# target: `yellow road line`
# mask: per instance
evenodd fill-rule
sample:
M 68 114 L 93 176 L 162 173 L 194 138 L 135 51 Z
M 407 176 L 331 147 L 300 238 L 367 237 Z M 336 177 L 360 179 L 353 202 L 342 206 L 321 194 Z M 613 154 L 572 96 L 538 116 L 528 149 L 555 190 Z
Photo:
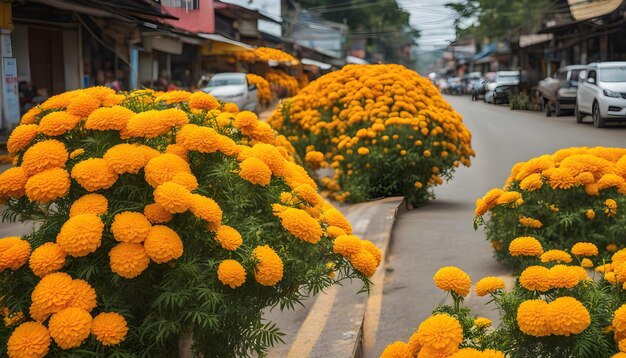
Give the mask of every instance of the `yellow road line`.
M 379 269 L 371 279 L 373 285 L 366 305 L 363 326 L 363 352 L 370 352 L 375 347 L 377 332 L 379 324 L 382 306 L 385 272 L 385 261 L 386 252 L 381 252 L 383 258 Z

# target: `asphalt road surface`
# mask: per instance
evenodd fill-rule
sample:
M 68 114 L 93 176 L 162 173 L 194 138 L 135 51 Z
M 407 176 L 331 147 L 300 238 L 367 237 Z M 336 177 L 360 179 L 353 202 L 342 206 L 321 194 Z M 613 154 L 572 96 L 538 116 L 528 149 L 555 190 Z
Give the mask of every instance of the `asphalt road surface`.
M 626 147 L 626 124 L 604 129 L 596 129 L 591 125 L 589 116 L 585 119 L 587 123 L 577 124 L 573 116 L 548 118 L 540 112 L 512 111 L 507 107 L 491 105 L 480 102 L 471 102 L 467 96 L 447 96 L 446 98 L 461 115 L 473 135 L 472 145 L 477 154 L 470 168 L 460 168 L 452 181 L 436 189 L 436 199 L 428 205 L 402 214 L 395 224 L 385 278 L 381 307 L 377 310 L 379 317 L 366 316 L 365 335 L 373 337 L 364 342 L 365 357 L 378 357 L 387 345 L 397 340 L 407 341 L 409 337 L 438 304 L 446 302 L 446 295 L 433 284 L 432 277 L 439 267 L 453 265 L 465 270 L 472 278 L 473 283 L 486 275 L 503 276 L 508 285 L 512 284 L 508 270 L 493 259 L 491 248 L 480 230 L 473 231 L 474 201 L 491 188 L 503 186 L 512 166 L 516 163 L 546 153 L 551 153 L 561 148 L 573 146 L 601 146 Z M 486 300 L 476 297 L 472 292 L 466 301 L 476 314 L 492 318 L 497 318 L 497 312 L 485 305 Z

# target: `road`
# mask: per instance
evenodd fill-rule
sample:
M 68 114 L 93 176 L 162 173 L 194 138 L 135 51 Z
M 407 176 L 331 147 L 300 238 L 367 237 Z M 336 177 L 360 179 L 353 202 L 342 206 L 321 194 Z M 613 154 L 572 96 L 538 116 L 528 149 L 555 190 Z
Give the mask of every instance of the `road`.
M 366 316 L 364 349 L 366 357 L 378 357 L 386 345 L 397 340 L 406 340 L 437 305 L 446 302 L 446 295 L 436 288 L 431 278 L 438 268 L 450 265 L 458 266 L 469 274 L 474 282 L 485 276 L 491 275 L 509 277 L 509 271 L 493 259 L 491 248 L 480 231 L 473 231 L 474 201 L 492 187 L 501 187 L 515 163 L 565 147 L 574 146 L 626 146 L 626 126 L 601 129 L 594 128 L 590 123 L 576 124 L 573 117 L 547 117 L 540 112 L 511 111 L 507 107 L 491 105 L 480 102 L 472 102 L 466 96 L 447 96 L 446 98 L 461 115 L 473 135 L 472 143 L 477 155 L 470 168 L 460 168 L 452 181 L 436 189 L 436 200 L 426 206 L 406 212 L 399 217 L 394 227 L 380 307 L 372 309 L 376 314 Z M 486 300 L 470 295 L 465 302 L 478 314 L 492 318 L 497 317 L 497 313 L 485 305 Z

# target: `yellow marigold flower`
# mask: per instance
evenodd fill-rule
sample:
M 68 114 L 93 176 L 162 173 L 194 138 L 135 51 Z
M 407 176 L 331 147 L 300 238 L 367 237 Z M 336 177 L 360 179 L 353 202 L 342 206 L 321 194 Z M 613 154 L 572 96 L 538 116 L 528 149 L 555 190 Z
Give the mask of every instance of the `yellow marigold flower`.
M 237 128 L 245 132 L 253 129 L 258 121 L 258 117 L 253 112 L 247 111 L 241 111 L 235 115 L 235 119 L 233 125 Z
M 423 155 L 423 156 L 427 158 L 431 156 L 432 155 L 431 151 L 427 149 L 428 150 L 424 150 Z
M 324 154 L 318 151 L 311 151 L 305 154 L 305 161 L 313 164 L 317 164 L 321 163 L 324 159 Z
M 236 260 L 229 259 L 227 260 L 223 260 L 219 265 L 217 270 L 218 278 L 224 285 L 227 285 L 234 289 L 244 284 L 246 276 L 245 268 Z
M 65 169 L 59 168 L 51 168 L 40 172 L 30 177 L 27 181 L 25 187 L 25 191 L 28 198 L 32 201 L 36 201 L 40 203 L 48 203 L 67 195 L 70 185 L 69 173 Z
M 540 256 L 541 263 L 542 262 L 546 263 L 551 262 L 556 262 L 571 263 L 572 261 L 572 257 L 567 252 L 560 250 L 549 250 L 545 252 Z
M 546 315 L 546 322 L 550 326 L 551 334 L 568 336 L 571 334 L 577 334 L 582 332 L 590 325 L 591 319 L 589 313 L 582 303 L 572 297 L 560 297 L 548 304 Z
M 0 273 L 6 269 L 17 270 L 27 262 L 31 251 L 31 247 L 28 241 L 24 240 L 19 237 L 6 237 L 0 239 Z
M 181 213 L 187 211 L 192 204 L 192 195 L 188 189 L 179 184 L 169 181 L 158 186 L 154 191 L 154 198 L 155 202 L 171 213 Z
M 223 104 L 222 109 L 225 113 L 226 112 L 233 114 L 237 114 L 239 111 L 239 110 L 238 106 L 234 103 L 229 102 Z
M 461 296 L 465 296 L 469 293 L 471 286 L 471 280 L 469 275 L 458 268 L 453 266 L 440 268 L 434 275 L 433 279 L 438 288 L 445 291 L 453 292 Z
M 28 146 L 36 137 L 38 133 L 38 126 L 35 124 L 22 124 L 13 129 L 7 141 L 7 151 L 11 154 L 15 154 Z
M 235 229 L 231 227 L 226 225 L 222 225 L 217 229 L 215 238 L 220 244 L 224 249 L 233 251 L 237 249 L 241 245 L 243 241 L 240 233 Z
M 67 307 L 76 307 L 81 308 L 90 313 L 97 305 L 96 300 L 96 293 L 92 286 L 87 282 L 83 280 L 79 279 L 73 279 L 73 286 L 74 290 L 72 298 L 68 301 Z
M 25 170 L 28 175 L 33 175 L 47 169 L 64 167 L 69 155 L 65 146 L 62 142 L 55 140 L 46 140 L 37 143 L 28 148 L 24 154 L 21 167 Z
M 498 188 L 494 188 L 490 190 L 481 198 L 484 200 L 486 205 L 490 207 L 496 205 L 497 201 L 499 198 L 504 192 L 504 191 Z
M 151 260 L 157 263 L 164 263 L 180 257 L 183 253 L 183 243 L 178 234 L 173 230 L 168 227 L 160 225 L 157 225 L 152 227 L 149 234 L 144 243 L 145 250 Z
M 167 133 L 171 131 L 172 127 L 167 119 L 160 114 L 160 111 L 156 110 L 150 110 L 143 112 L 133 114 L 127 123 L 125 135 L 132 137 L 155 138 Z
M 104 195 L 91 193 L 93 194 L 87 194 L 81 197 L 74 202 L 70 208 L 69 216 L 71 217 L 75 216 L 79 214 L 86 214 L 103 215 L 107 213 L 108 209 L 108 200 Z
M 363 247 L 362 240 L 357 237 L 353 235 L 341 235 L 336 238 L 333 242 L 333 252 L 341 255 L 344 257 L 349 258 L 354 255 L 361 251 L 362 247 Z
M 47 242 L 35 249 L 32 253 L 29 260 L 29 266 L 35 275 L 42 277 L 46 275 L 62 269 L 65 264 L 66 253 L 63 250 L 57 243 Z
M 512 256 L 539 256 L 543 253 L 543 249 L 541 244 L 536 238 L 528 236 L 519 237 L 511 241 L 509 245 L 509 251 Z
M 107 346 L 114 346 L 124 341 L 128 330 L 127 322 L 123 316 L 114 312 L 104 312 L 99 314 L 93 319 L 91 327 L 91 332 L 102 345 Z
M 274 213 L 274 215 L 279 217 L 284 228 L 300 240 L 314 244 L 320 241 L 323 234 L 322 228 L 319 222 L 313 218 L 304 210 L 292 208 L 289 208 L 279 213 Z
M 84 189 L 91 192 L 103 189 L 107 189 L 114 185 L 118 178 L 118 174 L 110 167 L 106 160 L 99 158 L 89 158 L 78 163 L 72 168 L 71 177 L 77 181 Z
M 559 264 L 554 266 L 550 269 L 550 283 L 551 287 L 556 288 L 572 288 L 576 286 L 580 280 L 580 275 L 574 268 L 579 266 L 573 267 Z
M 109 253 L 109 262 L 112 271 L 122 277 L 129 279 L 136 277 L 142 273 L 149 265 L 150 259 L 143 246 L 138 243 L 127 243 L 123 242 L 112 248 Z
M 148 219 L 143 214 L 135 212 L 125 211 L 114 216 L 111 226 L 111 231 L 115 239 L 120 242 L 137 243 L 143 242 L 147 237 L 152 226 Z
M 27 174 L 22 167 L 13 167 L 6 170 L 0 174 L 0 200 L 4 197 L 8 197 L 17 198 L 22 197 L 25 193 L 25 187 L 27 182 L 29 178 Z
M 587 258 L 585 258 L 581 260 L 581 266 L 584 268 L 592 268 L 594 266 L 593 262 L 589 259 Z
M 104 225 L 100 217 L 93 214 L 78 214 L 65 222 L 55 240 L 67 254 L 74 257 L 82 257 L 94 252 L 100 247 Z
M 592 209 L 588 209 L 585 214 L 587 218 L 587 219 L 592 220 L 595 218 L 596 214 L 594 210 Z
M 31 295 L 31 299 L 32 303 L 30 309 L 30 316 L 37 321 L 42 322 L 51 314 L 59 311 L 65 308 L 67 304 L 72 298 L 74 294 L 74 286 L 72 277 L 65 273 L 58 272 L 49 274 L 42 278 L 36 286 Z
M 87 339 L 91 331 L 92 317 L 88 312 L 81 308 L 71 307 L 62 310 L 52 315 L 48 324 L 50 335 L 60 348 L 66 350 L 78 347 Z
M 164 183 L 172 180 L 175 175 L 180 172 L 192 173 L 188 163 L 177 155 L 166 153 L 153 158 L 147 163 L 144 169 L 146 181 L 154 188 L 155 188 Z
M 95 110 L 100 107 L 101 101 L 96 98 L 89 95 L 82 93 L 80 93 L 72 99 L 67 107 L 67 112 L 81 118 L 85 118 L 89 116 Z
M 63 111 L 59 111 L 50 113 L 44 116 L 40 121 L 38 129 L 39 133 L 49 136 L 58 136 L 62 135 L 71 130 L 75 128 L 78 123 L 79 123 L 81 118 L 75 115 Z
M 528 217 L 521 216 L 519 219 L 519 223 L 523 226 L 531 228 L 540 228 L 544 225 L 541 222 L 541 221 Z
M 189 119 L 186 113 L 180 109 L 174 108 L 170 108 L 168 109 L 162 110 L 158 112 L 159 117 L 159 121 L 163 123 L 169 127 L 179 127 L 184 125 L 188 123 Z
M 615 244 L 611 243 L 606 246 L 606 250 L 610 252 L 614 252 L 618 250 L 618 246 Z
M 216 100 L 214 96 L 201 91 L 197 91 L 189 96 L 189 105 L 190 109 L 194 110 L 209 110 L 216 109 L 220 107 L 220 103 Z
M 609 217 L 615 216 L 617 213 L 617 209 L 618 205 L 616 201 L 612 199 L 606 199 L 604 203 L 605 207 L 604 209 L 604 213 Z
M 191 205 L 190 209 L 193 214 L 197 217 L 208 222 L 208 223 L 221 224 L 222 218 L 222 211 L 218 204 L 212 199 L 198 194 L 192 194 Z
M 33 107 L 27 111 L 22 117 L 20 123 L 22 125 L 32 124 L 36 123 L 38 117 L 42 112 L 42 110 L 38 107 Z
M 146 165 L 148 164 L 148 162 L 156 157 L 160 156 L 162 153 L 155 149 L 146 145 L 138 145 L 137 148 L 143 153 Z
M 410 337 L 408 343 L 409 348 L 411 355 L 411 357 L 416 357 L 421 349 L 422 348 L 419 339 L 417 332 L 416 330 Z
M 295 194 L 312 206 L 318 206 L 323 204 L 324 199 L 317 193 L 316 189 L 312 187 L 308 184 L 302 184 L 294 188 Z
M 326 227 L 326 236 L 330 237 L 331 238 L 336 238 L 340 236 L 348 234 L 343 230 L 343 229 L 336 226 L 331 226 L 333 225 Z
M 612 321 L 612 325 L 613 329 L 617 332 L 626 332 L 626 304 L 622 304 L 614 313 L 613 319 Z
M 613 263 L 612 267 L 615 274 L 615 278 L 617 282 L 626 282 L 626 263 L 621 263 L 619 264 Z
M 48 329 L 39 322 L 25 322 L 16 328 L 12 333 L 7 342 L 7 353 L 10 358 L 41 358 L 46 356 L 49 352 L 50 340 L 50 335 Z
M 100 131 L 113 130 L 120 131 L 125 130 L 130 119 L 135 114 L 131 110 L 120 106 L 115 106 L 111 107 L 106 107 L 98 108 L 89 115 L 85 123 L 85 128 L 91 130 L 96 130 Z
M 605 272 L 604 276 L 603 278 L 608 282 L 615 285 L 615 284 L 619 283 L 618 278 L 615 272 Z
M 362 248 L 372 254 L 374 258 L 376 261 L 376 265 L 379 266 L 382 260 L 382 255 L 380 251 L 375 245 L 374 243 L 368 240 L 363 240 L 361 241 L 362 245 Z
M 624 263 L 626 263 L 626 249 L 621 249 L 613 254 L 611 258 L 612 261 L 614 265 L 618 265 Z
M 272 248 L 267 245 L 262 246 L 257 246 L 253 251 L 252 256 L 258 260 L 258 263 L 254 271 L 255 279 L 258 283 L 264 286 L 273 286 L 281 280 L 283 276 L 283 263 L 281 259 Z
M 82 148 L 80 148 L 73 151 L 69 154 L 69 158 L 72 159 L 74 159 L 79 156 L 85 153 L 85 150 Z
M 620 350 L 620 352 L 626 352 L 626 339 L 621 339 L 618 343 L 618 347 Z
M 549 177 L 548 182 L 552 189 L 566 189 L 564 190 L 570 189 L 576 184 L 576 180 L 569 170 L 565 168 L 554 168 L 550 173 Z
M 363 247 L 360 251 L 355 254 L 350 256 L 350 261 L 352 265 L 355 269 L 363 274 L 368 277 L 371 277 L 376 271 L 378 263 L 374 255 L 364 248 Z
M 274 175 L 287 177 L 290 172 L 290 168 L 300 167 L 294 163 L 287 162 L 274 145 L 263 143 L 256 143 L 250 152 L 251 156 L 259 159 L 265 163 L 272 171 Z M 293 164 L 296 167 L 292 167 Z M 304 181 L 300 182 L 304 184 Z
M 488 327 L 492 325 L 492 320 L 488 319 L 490 318 L 481 317 L 477 317 L 474 321 L 474 326 L 481 328 Z
M 165 101 L 167 105 L 168 104 L 173 104 L 188 101 L 192 93 L 186 91 L 180 90 L 175 90 L 173 91 L 169 91 L 161 94 L 156 97 L 155 102 Z
M 451 354 L 458 350 L 458 345 L 463 341 L 463 330 L 458 320 L 446 314 L 437 314 L 428 318 L 419 325 L 417 332 L 418 340 L 423 349 L 440 351 L 441 352 L 450 352 L 447 354 Z
M 329 225 L 338 227 L 344 230 L 348 235 L 352 234 L 352 227 L 350 223 L 340 211 L 336 209 L 331 207 L 331 208 L 324 210 L 324 221 Z
M 179 144 L 169 144 L 166 148 L 165 153 L 173 154 L 178 156 L 182 158 L 183 160 L 187 161 L 188 159 L 188 151 L 186 148 Z
M 543 186 L 543 182 L 541 174 L 535 173 L 531 174 L 523 179 L 520 183 L 520 188 L 526 191 L 531 192 L 539 189 Z
M 360 147 L 357 149 L 357 153 L 360 155 L 367 155 L 371 152 L 370 151 L 367 147 Z
M 597 247 L 595 244 L 586 242 L 579 242 L 575 244 L 574 244 L 571 249 L 572 254 L 576 256 L 586 257 L 591 256 L 597 256 L 599 252 Z
M 192 191 L 197 189 L 199 185 L 197 181 L 197 179 L 193 174 L 185 172 L 179 172 L 174 175 L 174 176 L 171 181 L 177 184 L 181 185 L 187 189 L 187 190 Z
M 172 214 L 161 206 L 159 204 L 153 203 L 154 204 L 149 204 L 144 207 L 144 214 L 149 221 L 154 224 L 159 223 L 166 223 L 172 219 Z
M 201 152 L 202 153 L 211 153 L 215 152 L 219 149 L 218 142 L 219 135 L 213 128 L 203 127 L 193 124 L 186 124 L 176 133 L 176 142 L 184 147 L 188 150 Z
M 475 212 L 475 216 L 478 217 L 484 215 L 488 210 L 489 212 L 490 208 L 485 200 L 481 198 L 479 198 L 478 200 L 477 198 L 475 205 L 476 205 Z
M 497 277 L 491 276 L 489 277 L 485 277 L 478 281 L 475 286 L 475 291 L 477 295 L 481 297 L 494 292 L 500 289 L 504 289 L 505 287 L 504 281 Z
M 598 180 L 597 184 L 599 190 L 602 190 L 610 188 L 615 188 L 619 190 L 622 187 L 626 184 L 626 180 L 621 176 L 613 173 L 609 173 L 604 175 Z
M 396 341 L 386 347 L 380 356 L 380 358 L 409 358 L 413 357 L 410 349 L 408 344 L 400 341 Z
M 551 284 L 552 280 L 551 273 L 549 269 L 541 266 L 530 266 L 523 270 L 519 277 L 519 281 L 522 287 L 528 290 L 533 291 L 545 292 L 551 288 Z
M 122 144 L 118 144 L 108 149 L 104 155 L 103 158 L 112 170 L 118 174 L 130 173 L 137 174 L 141 168 L 145 165 L 146 161 L 142 151 L 136 146 L 131 144 L 123 143 Z
M 263 162 L 259 159 L 252 157 L 246 159 L 240 163 L 240 169 L 238 175 L 243 179 L 253 184 L 258 184 L 262 186 L 268 186 L 271 180 L 272 173 L 271 169 Z
M 496 202 L 497 205 L 507 205 L 515 202 L 519 199 L 521 198 L 521 194 L 518 192 L 513 191 L 509 192 L 505 192 L 501 195 L 498 198 Z
M 543 337 L 551 334 L 551 329 L 546 316 L 548 309 L 548 303 L 542 300 L 528 300 L 521 303 L 517 311 L 517 322 L 521 331 L 527 335 L 537 337 Z

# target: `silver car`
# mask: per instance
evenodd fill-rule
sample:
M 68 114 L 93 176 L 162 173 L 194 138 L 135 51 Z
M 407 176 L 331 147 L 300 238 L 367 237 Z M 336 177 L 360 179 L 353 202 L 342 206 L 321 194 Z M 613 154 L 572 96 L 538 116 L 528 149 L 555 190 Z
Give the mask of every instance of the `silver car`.
M 575 109 L 575 116 L 578 123 L 582 123 L 584 115 L 591 115 L 592 117 L 594 126 L 598 128 L 604 127 L 608 121 L 626 121 L 626 62 L 601 62 L 588 64 L 587 71 L 583 70 L 579 75 L 580 80 L 577 92 L 577 99 Z
M 245 73 L 231 73 L 219 73 L 212 76 L 209 81 L 206 87 L 201 90 L 212 95 L 219 100 L 226 102 L 231 102 L 236 104 L 240 110 L 247 110 L 256 112 L 258 109 L 258 90 L 256 85 L 248 83 L 247 78 Z

